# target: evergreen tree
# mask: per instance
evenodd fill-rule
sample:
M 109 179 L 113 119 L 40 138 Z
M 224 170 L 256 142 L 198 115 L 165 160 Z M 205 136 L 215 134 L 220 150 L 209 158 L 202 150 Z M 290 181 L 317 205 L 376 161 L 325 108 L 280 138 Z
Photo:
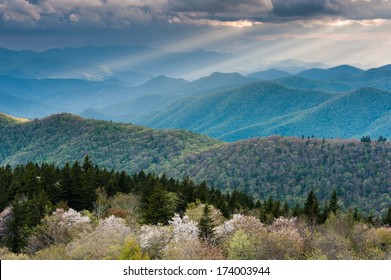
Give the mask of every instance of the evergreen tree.
M 388 210 L 387 214 L 386 215 L 383 219 L 383 224 L 387 226 L 391 226 L 391 206 Z
M 383 143 L 387 141 L 387 140 L 388 139 L 383 136 L 379 136 L 378 141 L 379 142 L 383 142 Z
M 203 214 L 198 225 L 199 229 L 199 236 L 201 240 L 205 241 L 209 241 L 213 238 L 215 234 L 214 230 L 215 226 L 213 221 L 211 217 L 210 216 L 211 212 L 209 204 L 205 204 L 203 211 Z
M 0 211 L 2 211 L 8 204 L 10 199 L 9 196 L 9 188 L 13 179 L 12 168 L 8 165 L 4 168 L 5 167 L 0 167 Z
M 152 192 L 150 196 L 146 198 L 146 202 L 144 203 L 143 212 L 143 217 L 144 223 L 149 224 L 164 224 L 164 225 L 168 224 L 169 219 L 174 215 L 171 208 L 170 203 L 170 198 L 160 182 L 157 183 Z
M 45 215 L 51 212 L 52 208 L 51 204 L 44 192 L 40 192 L 29 199 L 24 195 L 17 196 L 12 204 L 12 215 L 6 231 L 6 235 L 4 239 L 6 245 L 12 252 L 19 253 L 27 244 L 27 240 L 33 229 L 41 220 Z
M 328 206 L 329 212 L 333 212 L 336 216 L 338 209 L 339 211 L 340 206 L 338 204 L 339 199 L 338 198 L 336 191 L 337 190 L 334 190 L 329 201 Z
M 303 214 L 303 210 L 299 203 L 296 203 L 294 207 L 293 206 L 292 215 L 293 217 L 297 217 Z
M 83 172 L 82 173 L 82 180 L 80 185 L 78 189 L 79 193 L 80 203 L 80 209 L 83 209 L 92 210 L 93 206 L 93 203 L 96 199 L 96 176 L 94 167 L 91 161 L 90 160 L 88 154 L 84 159 L 82 167 Z
M 287 202 L 288 201 L 285 201 L 283 206 L 282 213 L 284 217 L 289 217 L 290 215 L 290 211 L 289 206 Z
M 60 180 L 60 188 L 61 196 L 60 194 L 61 199 L 68 203 L 69 206 L 73 208 L 73 199 L 74 195 L 73 190 L 72 169 L 69 163 L 66 163 L 62 169 L 61 171 Z
M 360 140 L 362 141 L 360 142 L 367 143 L 371 143 L 371 139 L 370 136 L 363 136 Z
M 307 196 L 304 206 L 303 214 L 306 216 L 308 221 L 311 225 L 315 225 L 318 219 L 319 215 L 319 204 L 316 196 L 313 190 L 311 190 Z

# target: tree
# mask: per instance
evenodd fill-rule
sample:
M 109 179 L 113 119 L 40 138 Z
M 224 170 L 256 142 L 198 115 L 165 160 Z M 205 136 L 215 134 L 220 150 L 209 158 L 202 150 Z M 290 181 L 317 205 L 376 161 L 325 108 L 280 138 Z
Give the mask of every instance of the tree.
M 318 219 L 319 213 L 319 204 L 316 196 L 313 190 L 311 190 L 308 195 L 305 202 L 304 206 L 304 210 L 303 212 L 305 216 L 306 216 L 308 221 L 311 225 L 315 225 Z
M 208 204 L 205 204 L 203 211 L 203 214 L 200 221 L 198 226 L 199 228 L 199 237 L 204 241 L 209 241 L 214 237 L 215 233 L 215 226 L 211 217 L 210 216 L 211 212 L 210 208 Z
M 303 215 L 303 210 L 300 205 L 299 203 L 296 203 L 292 211 L 292 215 L 293 217 L 297 217 L 301 215 L 302 213 Z
M 96 176 L 92 162 L 90 160 L 88 154 L 84 159 L 84 161 L 82 167 L 83 172 L 82 173 L 82 178 L 81 183 L 79 186 L 78 191 L 80 195 L 80 209 L 85 209 L 92 210 L 93 204 L 93 203 L 96 199 L 96 194 L 95 190 L 96 190 L 95 186 Z
M 233 260 L 249 260 L 254 259 L 254 244 L 252 244 L 250 237 L 243 231 L 245 230 L 239 229 L 233 236 L 229 243 L 228 254 L 228 259 Z
M 27 244 L 27 239 L 30 235 L 34 227 L 39 224 L 41 220 L 44 216 L 50 212 L 51 208 L 51 204 L 48 199 L 46 194 L 42 192 L 34 196 L 30 199 L 22 195 L 15 198 L 12 204 L 12 215 L 10 220 L 7 226 L 6 235 L 4 236 L 4 240 L 6 245 L 12 252 L 17 253 L 24 249 Z
M 161 183 L 157 181 L 157 184 L 149 197 L 146 198 L 146 203 L 144 207 L 143 217 L 144 223 L 151 224 L 164 224 L 164 225 L 168 224 L 169 219 L 173 216 L 172 208 L 170 204 L 170 198 L 168 194 L 164 189 Z
M 391 206 L 388 210 L 387 214 L 383 219 L 383 224 L 389 226 L 391 226 Z
M 118 258 L 120 260 L 149 260 L 148 254 L 144 254 L 141 249 L 139 245 L 137 243 L 133 238 L 130 238 L 125 244 Z
M 371 139 L 370 136 L 363 136 L 360 140 L 362 141 L 360 142 L 367 143 L 371 143 Z
M 336 216 L 338 209 L 339 211 L 340 207 L 338 203 L 339 201 L 336 191 L 337 190 L 334 190 L 331 196 L 328 204 L 328 208 L 330 212 L 333 212 Z
M 387 140 L 388 139 L 383 136 L 379 136 L 378 141 L 379 142 L 383 142 L 383 143 L 387 141 Z

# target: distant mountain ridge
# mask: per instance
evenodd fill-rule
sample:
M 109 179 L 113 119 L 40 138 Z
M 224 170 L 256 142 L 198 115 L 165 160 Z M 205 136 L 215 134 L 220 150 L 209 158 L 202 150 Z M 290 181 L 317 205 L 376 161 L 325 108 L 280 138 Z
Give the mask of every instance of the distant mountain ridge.
M 338 94 L 316 90 L 298 90 L 272 83 L 259 83 L 244 86 L 197 98 L 185 99 L 168 108 L 165 112 L 144 123 L 144 125 L 157 128 L 178 128 L 187 129 L 227 141 L 232 141 L 276 134 L 289 136 L 312 135 L 328 138 L 359 138 L 371 132 L 372 137 L 384 136 L 391 137 L 391 123 L 387 122 L 389 118 L 387 114 L 391 111 L 391 93 L 370 88 L 365 88 L 342 94 Z M 374 122 L 378 122 L 377 127 L 383 128 L 367 130 Z
M 258 70 L 271 68 L 275 65 L 277 69 L 295 73 L 315 67 L 327 67 L 320 63 L 303 62 L 295 60 L 277 61 L 269 63 L 258 61 L 254 64 L 253 59 L 241 54 L 208 51 L 200 49 L 188 52 L 175 52 L 139 45 L 132 46 L 90 46 L 75 48 L 51 49 L 42 52 L 26 51 L 16 51 L 5 49 L 0 49 L 0 75 L 11 75 L 15 73 L 16 77 L 41 78 L 72 78 L 102 80 L 108 78 L 118 78 L 127 82 L 126 72 L 132 77 L 145 75 L 153 77 L 161 75 L 184 78 L 194 80 L 218 71 L 235 72 Z M 23 70 L 23 76 L 15 71 Z M 140 85 L 143 82 L 135 82 Z
M 53 49 L 42 52 L 0 50 L 0 110 L 8 114 L 31 118 L 41 117 L 60 112 L 68 112 L 90 118 L 116 121 L 160 128 L 178 128 L 190 130 L 228 141 L 233 141 L 276 134 L 291 136 L 310 135 L 314 134 L 319 137 L 359 138 L 367 134 L 375 138 L 379 136 L 391 137 L 389 121 L 389 94 L 391 90 L 391 65 L 365 70 L 347 64 L 329 68 L 322 64 L 288 60 L 274 63 L 275 68 L 255 72 L 246 76 L 232 70 L 227 63 L 236 59 L 234 54 L 211 52 L 200 50 L 184 53 L 171 52 L 142 46 L 106 46 L 75 48 Z M 190 72 L 194 74 L 211 73 L 198 79 L 176 78 Z M 282 66 L 305 70 L 295 74 L 281 70 Z M 219 71 L 211 71 L 220 67 Z

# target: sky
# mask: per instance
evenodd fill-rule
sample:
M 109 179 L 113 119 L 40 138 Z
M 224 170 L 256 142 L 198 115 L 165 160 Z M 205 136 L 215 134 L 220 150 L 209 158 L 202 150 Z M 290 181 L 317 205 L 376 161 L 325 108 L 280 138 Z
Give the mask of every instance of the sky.
M 188 52 L 199 48 L 207 50 L 238 53 L 252 59 L 262 59 L 266 61 L 275 61 L 287 59 L 296 59 L 304 61 L 322 62 L 328 65 L 350 64 L 369 68 L 391 63 L 391 0 L 223 0 L 0 0 L 0 47 L 41 51 L 52 48 L 75 47 L 91 45 L 144 45 L 172 51 Z

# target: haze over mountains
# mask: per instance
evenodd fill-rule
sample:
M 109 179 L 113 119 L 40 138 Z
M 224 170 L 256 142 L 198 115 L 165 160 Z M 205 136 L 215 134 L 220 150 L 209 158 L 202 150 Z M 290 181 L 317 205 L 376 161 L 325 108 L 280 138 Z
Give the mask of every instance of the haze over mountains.
M 139 46 L 127 47 L 96 47 L 53 49 L 43 52 L 0 50 L 0 112 L 24 118 L 42 117 L 61 112 L 68 112 L 90 118 L 134 123 L 154 128 L 182 128 L 226 141 L 233 141 L 276 134 L 289 136 L 314 135 L 321 138 L 359 138 L 366 135 L 376 138 L 381 135 L 391 139 L 391 65 L 367 70 L 345 65 L 329 68 L 317 63 L 304 63 L 293 60 L 278 62 L 267 67 L 263 60 L 254 66 L 254 62 L 248 62 L 247 76 L 237 73 L 243 70 L 241 64 L 233 68 L 225 62 L 235 60 L 234 54 L 197 50 L 187 53 L 176 53 Z M 190 81 L 182 78 L 201 76 L 206 76 Z M 254 67 L 265 70 L 248 73 Z M 213 72 L 218 70 L 231 73 Z

